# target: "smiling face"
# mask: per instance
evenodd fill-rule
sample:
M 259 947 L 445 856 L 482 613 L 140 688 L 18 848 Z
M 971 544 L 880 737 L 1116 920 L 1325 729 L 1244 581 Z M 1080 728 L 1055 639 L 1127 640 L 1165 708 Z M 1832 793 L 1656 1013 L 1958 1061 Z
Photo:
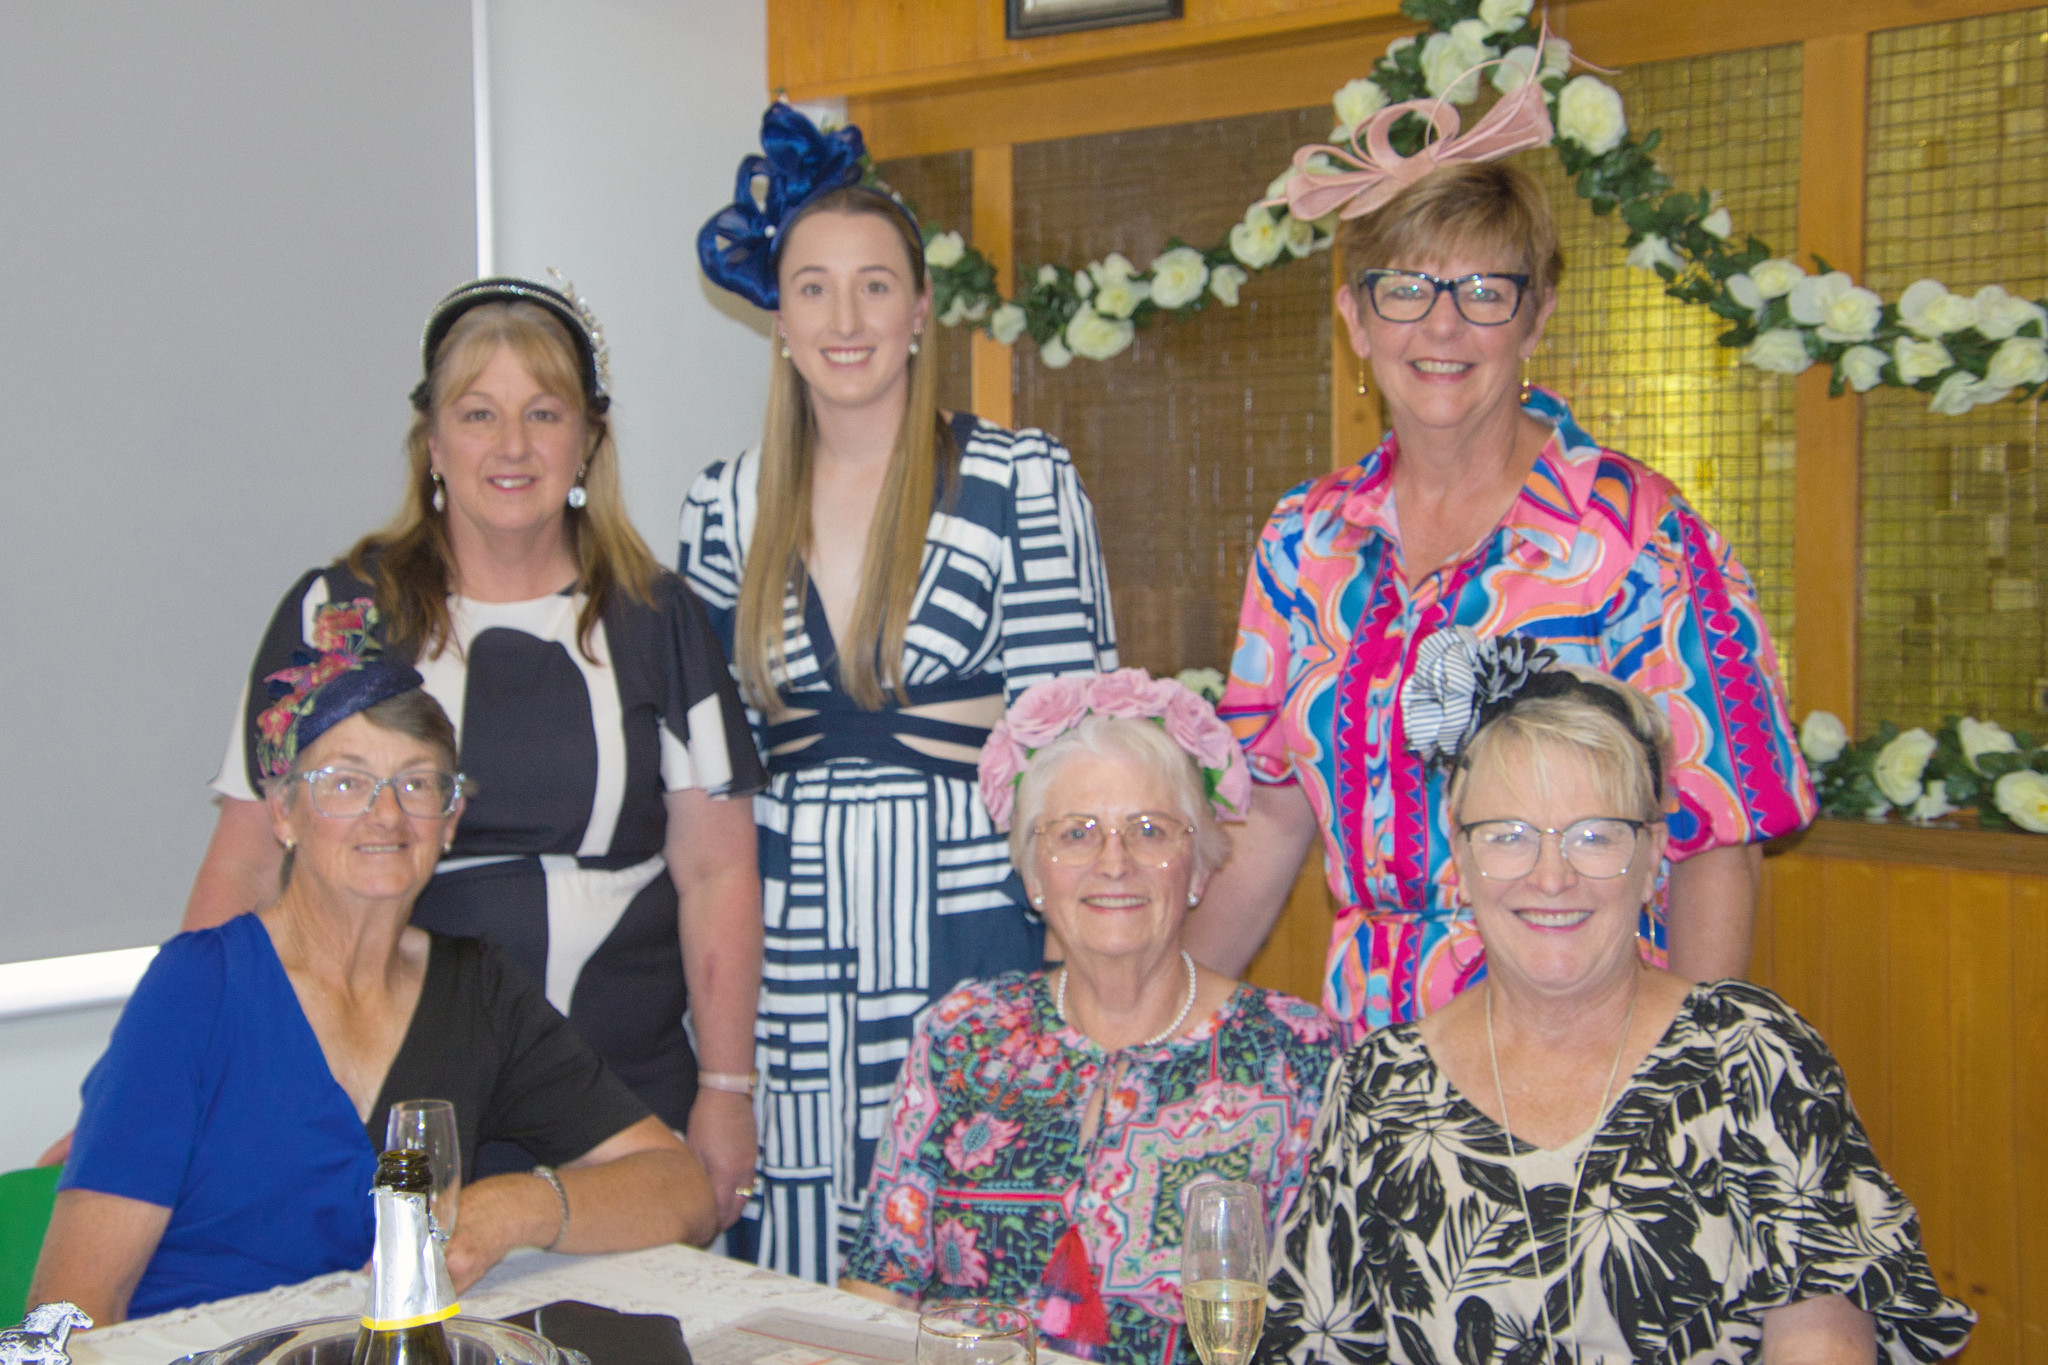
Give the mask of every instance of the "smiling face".
M 463 391 L 448 397 L 435 415 L 428 438 L 430 463 L 444 482 L 451 535 L 459 542 L 471 536 L 526 533 L 565 516 L 567 495 L 588 456 L 589 439 L 578 401 L 543 388 L 512 348 L 501 344 Z
M 295 777 L 286 779 L 268 799 L 275 836 L 295 846 L 292 882 L 330 898 L 359 901 L 412 901 L 426 885 L 461 815 L 461 804 L 448 816 L 427 819 L 402 813 L 392 789 L 381 790 L 369 812 L 352 818 L 320 815 L 307 784 Z M 448 770 L 447 756 L 432 743 L 380 726 L 358 713 L 334 725 L 300 756 L 295 772 L 308 772 L 331 766 L 356 769 L 381 779 L 408 772 Z
M 1458 876 L 1486 950 L 1489 972 L 1550 996 L 1591 995 L 1635 968 L 1639 912 L 1651 893 L 1665 847 L 1666 830 L 1660 822 L 1642 831 L 1628 872 L 1610 879 L 1585 878 L 1563 859 L 1557 837 L 1545 835 L 1534 870 L 1510 882 L 1480 876 L 1464 835 L 1453 837 Z M 1454 819 L 1463 826 L 1491 820 L 1517 820 L 1540 829 L 1567 829 L 1580 820 L 1603 817 L 1640 818 L 1641 811 L 1615 810 L 1591 761 L 1580 751 L 1552 746 L 1519 746 L 1526 752 L 1502 755 L 1504 762 L 1477 764 L 1464 788 Z M 1544 781 L 1531 780 L 1532 769 L 1540 762 Z
M 1146 866 L 1131 857 L 1124 834 L 1106 837 L 1100 854 L 1091 864 L 1076 866 L 1052 861 L 1044 835 L 1032 839 L 1023 875 L 1034 900 L 1043 895 L 1042 912 L 1072 958 L 1135 958 L 1146 965 L 1177 951 L 1191 891 L 1198 897 L 1208 878 L 1200 869 L 1192 837 L 1166 868 Z M 1176 796 L 1160 776 L 1134 757 L 1113 751 L 1077 753 L 1063 764 L 1046 787 L 1038 818 L 1040 825 L 1069 816 L 1090 816 L 1104 826 L 1126 827 L 1140 813 L 1153 813 L 1176 825 L 1182 821 Z
M 1392 323 L 1380 317 L 1362 288 L 1341 290 L 1337 303 L 1355 351 L 1371 365 L 1376 384 L 1386 398 L 1397 432 L 1405 426 L 1453 430 L 1490 418 L 1518 405 L 1522 363 L 1535 351 L 1556 301 L 1555 295 L 1526 295 L 1515 318 L 1497 327 L 1467 323 L 1448 294 L 1438 294 L 1428 314 L 1416 322 Z M 1387 268 L 1422 272 L 1448 280 L 1475 274 L 1526 273 L 1526 265 L 1503 254 L 1483 255 L 1470 251 L 1453 251 L 1449 255 L 1394 259 Z
M 894 220 L 879 213 L 820 210 L 804 215 L 785 237 L 778 263 L 780 299 L 777 327 L 792 363 L 806 382 L 813 406 L 864 409 L 876 403 L 904 404 L 907 398 L 909 346 L 928 321 L 929 297 L 914 269 L 908 246 Z

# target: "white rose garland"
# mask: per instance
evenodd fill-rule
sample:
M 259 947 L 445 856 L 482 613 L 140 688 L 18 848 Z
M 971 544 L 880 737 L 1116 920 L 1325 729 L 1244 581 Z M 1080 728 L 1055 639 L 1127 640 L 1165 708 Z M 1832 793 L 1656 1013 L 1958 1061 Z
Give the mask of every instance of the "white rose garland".
M 1334 92 L 1332 142 L 1341 143 L 1365 120 L 1395 102 L 1435 96 L 1461 106 L 1477 99 L 1482 78 L 1505 94 L 1537 79 L 1550 103 L 1562 166 L 1597 214 L 1618 210 L 1628 226 L 1627 264 L 1660 277 L 1673 298 L 1705 306 L 1732 324 L 1719 340 L 1757 370 L 1794 375 L 1819 362 L 1832 367 L 1832 393 L 1904 386 L 1929 394 L 1931 411 L 1948 416 L 2009 398 L 2032 399 L 2048 385 L 2048 307 L 1989 284 L 1966 296 L 1933 279 L 1914 281 L 1893 304 L 1820 261 L 1814 274 L 1751 237 L 1736 238 L 1731 214 L 1708 193 L 1676 193 L 1652 155 L 1661 134 L 1632 139 L 1622 96 L 1594 74 L 1569 75 L 1571 45 L 1553 36 L 1545 41 L 1539 70 L 1531 0 L 1404 0 L 1403 12 L 1428 24 L 1422 34 L 1394 39 L 1374 67 Z M 1000 297 L 992 264 L 953 230 L 926 229 L 936 317 L 944 326 L 977 325 L 1005 346 L 1030 338 L 1049 367 L 1119 355 L 1156 315 L 1188 315 L 1211 305 L 1234 307 L 1249 276 L 1326 250 L 1336 222 L 1298 222 L 1282 207 L 1268 207 L 1296 172 L 1289 165 L 1219 242 L 1205 249 L 1175 240 L 1142 271 L 1117 253 L 1077 269 L 1043 264 L 1014 299 Z M 1422 121 L 1410 113 L 1392 131 L 1397 150 L 1412 155 L 1423 141 Z
M 1929 823 L 1960 811 L 1973 811 L 1980 826 L 2048 834 L 2048 747 L 2038 746 L 2030 734 L 2009 732 L 1996 724 L 1971 717 L 1951 717 L 1934 733 L 1918 728 L 1902 732 L 1888 723 L 1861 741 L 1851 741 L 1839 718 L 1818 709 L 1809 713 L 1799 727 L 1799 746 L 1816 785 L 1822 813 L 1842 818 L 1883 819 L 1893 812 L 1914 823 Z

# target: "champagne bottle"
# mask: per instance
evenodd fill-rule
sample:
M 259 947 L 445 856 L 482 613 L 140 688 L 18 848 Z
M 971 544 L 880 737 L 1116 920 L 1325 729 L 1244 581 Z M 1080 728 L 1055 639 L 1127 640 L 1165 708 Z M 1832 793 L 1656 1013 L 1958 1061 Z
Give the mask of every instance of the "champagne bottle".
M 374 1191 L 376 1227 L 369 1300 L 353 1352 L 352 1365 L 453 1365 L 454 1357 L 443 1323 L 459 1311 L 439 1241 L 433 1236 L 427 1209 L 431 1180 L 428 1154 L 417 1150 L 389 1150 L 379 1158 Z

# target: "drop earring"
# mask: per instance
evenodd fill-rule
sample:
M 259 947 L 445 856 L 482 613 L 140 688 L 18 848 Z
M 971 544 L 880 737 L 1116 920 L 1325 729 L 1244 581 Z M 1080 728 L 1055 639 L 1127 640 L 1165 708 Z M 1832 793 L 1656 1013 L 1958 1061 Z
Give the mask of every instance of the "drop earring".
M 1527 405 L 1531 400 L 1533 388 L 1529 372 L 1529 361 L 1525 359 L 1522 368 L 1522 376 L 1518 401 L 1523 405 Z
M 433 483 L 433 491 L 431 497 L 431 505 L 436 514 L 445 512 L 446 500 L 442 477 L 438 472 L 430 470 L 430 477 Z
M 577 481 L 568 492 L 566 499 L 567 506 L 572 509 L 581 510 L 586 506 L 588 499 L 586 491 L 583 485 L 583 480 L 587 472 L 587 465 L 577 473 Z
M 914 331 L 908 347 L 908 353 L 912 356 L 920 355 L 922 330 Z
M 791 358 L 791 353 L 787 343 L 786 335 L 778 331 L 777 335 L 779 346 L 779 354 L 782 359 L 787 360 Z
M 1356 387 L 1357 396 L 1364 397 L 1369 395 L 1368 376 L 1368 366 L 1364 359 L 1360 359 L 1359 370 Z

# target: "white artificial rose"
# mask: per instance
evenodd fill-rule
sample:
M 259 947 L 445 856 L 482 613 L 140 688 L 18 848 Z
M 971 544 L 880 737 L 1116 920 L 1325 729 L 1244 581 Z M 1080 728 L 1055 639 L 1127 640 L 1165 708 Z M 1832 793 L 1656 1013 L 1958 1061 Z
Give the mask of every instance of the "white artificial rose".
M 1802 753 L 1811 764 L 1825 764 L 1831 762 L 1839 756 L 1847 745 L 1849 738 L 1845 726 L 1838 716 L 1826 710 L 1816 709 L 1808 713 L 1798 730 L 1798 743 Z
M 1916 727 L 1897 736 L 1880 750 L 1873 765 L 1873 775 L 1880 790 L 1893 806 L 1909 809 L 1922 793 L 1922 775 L 1937 746 L 1934 738 L 1924 728 Z
M 2030 770 L 2021 770 L 2001 776 L 1994 785 L 1994 801 L 1999 811 L 2021 828 L 2030 832 L 2048 834 L 2048 775 Z
M 1478 12 L 1478 19 L 1490 33 L 1510 32 L 1522 27 L 1533 7 L 1533 0 L 1481 0 Z
M 1023 308 L 1013 303 L 1005 303 L 995 311 L 990 320 L 989 330 L 994 340 L 1005 346 L 1013 344 L 1026 328 L 1027 316 Z
M 1392 40 L 1386 49 L 1382 61 L 1391 61 L 1401 52 L 1415 45 L 1418 39 L 1413 35 L 1408 35 Z
M 2048 312 L 2038 304 L 2011 295 L 1999 285 L 1981 288 L 1973 298 L 1977 330 L 1988 339 L 2001 340 L 2014 336 L 2020 328 L 2030 322 L 2040 322 L 2048 331 Z
M 1593 75 L 1581 75 L 1567 83 L 1558 96 L 1556 124 L 1558 134 L 1575 142 L 1593 155 L 1603 155 L 1621 144 L 1626 135 L 1627 125 L 1622 99 L 1616 91 Z
M 1348 82 L 1336 92 L 1332 102 L 1338 122 L 1331 135 L 1332 142 L 1347 139 L 1358 126 L 1388 104 L 1388 98 L 1383 88 L 1369 77 L 1359 77 Z
M 1653 272 L 1661 264 L 1676 272 L 1684 270 L 1686 266 L 1685 259 L 1675 251 L 1667 240 L 1660 235 L 1652 233 L 1645 235 L 1641 241 L 1627 253 L 1626 264 L 1637 269 Z
M 940 326 L 954 327 L 967 319 L 969 310 L 966 297 L 956 295 L 939 319 Z
M 1536 50 L 1533 45 L 1520 45 L 1504 53 L 1492 72 L 1491 83 L 1503 94 L 1512 94 L 1526 84 L 1535 70 Z
M 1102 261 L 1091 265 L 1089 269 L 1096 286 L 1093 307 L 1106 316 L 1119 319 L 1130 317 L 1138 305 L 1150 296 L 1150 287 L 1147 282 L 1134 278 L 1135 268 L 1130 261 L 1119 253 L 1113 253 Z
M 965 257 L 965 244 L 961 233 L 957 231 L 946 231 L 935 234 L 925 245 L 924 254 L 926 264 L 932 268 L 943 269 L 956 265 Z
M 1459 21 L 1450 31 L 1431 33 L 1423 44 L 1420 65 L 1429 94 L 1459 105 L 1471 103 L 1477 96 L 1480 76 L 1475 68 L 1492 58 L 1493 50 L 1485 40 L 1486 28 L 1479 19 Z
M 1950 416 L 1964 415 L 1976 406 L 1999 402 L 2008 396 L 2012 390 L 1994 386 L 1959 368 L 1946 376 L 1938 386 L 1929 403 L 1929 411 L 1935 415 Z
M 1978 720 L 1973 717 L 1964 717 L 1958 723 L 1958 742 L 1966 761 L 1972 769 L 1982 774 L 1983 770 L 1978 761 L 1982 755 L 1994 753 L 2016 753 L 2020 749 L 2014 736 L 1996 723 Z
M 2039 384 L 2048 379 L 2048 344 L 2037 338 L 2014 336 L 2001 342 L 1988 364 L 1985 378 L 1987 384 L 2008 389 Z
M 1128 280 L 1136 273 L 1134 264 L 1120 253 L 1112 252 L 1101 261 L 1092 264 L 1088 267 L 1090 275 L 1099 287 L 1118 281 Z
M 1048 369 L 1064 369 L 1074 358 L 1059 335 L 1043 344 L 1040 350 L 1041 361 Z
M 1036 275 L 1037 283 L 1041 285 L 1051 286 L 1058 284 L 1059 274 L 1057 268 L 1049 263 L 1040 267 Z
M 1544 48 L 1541 78 L 1545 80 L 1565 75 L 1569 71 L 1572 60 L 1572 45 L 1564 39 L 1553 36 L 1547 40 Z
M 1774 328 L 1758 336 L 1743 352 L 1742 360 L 1753 367 L 1770 372 L 1792 374 L 1802 373 L 1813 361 L 1806 348 L 1804 334 L 1797 328 Z
M 1701 220 L 1700 228 L 1718 240 L 1726 240 L 1732 232 L 1732 218 L 1725 206 L 1715 209 Z
M 1901 382 L 1910 385 L 1939 374 L 1951 367 L 1954 362 L 1946 347 L 1938 341 L 1919 341 L 1902 336 L 1894 343 L 1893 360 Z
M 1881 349 L 1866 345 L 1858 345 L 1847 350 L 1838 361 L 1839 372 L 1850 387 L 1858 393 L 1867 392 L 1882 382 L 1882 371 L 1889 358 Z
M 1088 299 L 1093 292 L 1095 287 L 1091 269 L 1084 269 L 1075 272 L 1072 278 L 1073 286 L 1076 296 L 1083 300 Z
M 1742 307 L 1752 312 L 1760 310 L 1766 301 L 1754 279 L 1748 273 L 1739 273 L 1726 280 L 1726 288 L 1731 298 Z
M 1285 245 L 1279 222 L 1263 205 L 1254 205 L 1246 211 L 1243 221 L 1231 228 L 1228 241 L 1233 255 L 1246 266 L 1256 269 L 1267 267 L 1279 256 Z
M 1818 335 L 1824 340 L 1832 342 L 1862 342 L 1872 337 L 1881 318 L 1882 299 L 1871 290 L 1857 286 L 1846 272 L 1835 271 L 1819 277 L 1808 276 L 1798 281 L 1789 293 L 1788 308 L 1793 319 L 1816 328 Z
M 1212 668 L 1187 668 L 1174 675 L 1177 681 L 1213 705 L 1221 700 L 1225 687 L 1226 680 L 1222 671 Z
M 1318 247 L 1315 222 L 1296 219 L 1290 215 L 1283 218 L 1281 223 L 1283 240 L 1290 255 L 1297 259 L 1304 258 Z
M 1957 808 L 1948 801 L 1945 781 L 1937 780 L 1927 784 L 1921 796 L 1907 813 L 1907 818 L 1912 821 L 1925 823 L 1954 812 Z
M 1759 263 L 1750 269 L 1748 275 L 1761 299 L 1772 299 L 1788 294 L 1805 275 L 1804 270 L 1789 258 L 1772 258 Z
M 1209 290 L 1212 296 L 1226 306 L 1233 307 L 1238 305 L 1240 288 L 1248 278 L 1248 273 L 1237 265 L 1224 264 L 1210 271 Z
M 1081 308 L 1070 320 L 1063 335 L 1067 347 L 1074 355 L 1102 362 L 1120 353 L 1132 344 L 1135 328 L 1130 321 L 1106 316 L 1092 308 Z
M 1907 328 L 1923 338 L 1934 338 L 1976 325 L 1976 308 L 1973 300 L 1950 293 L 1938 280 L 1922 279 L 1909 286 L 1901 296 L 1898 305 L 1898 318 Z
M 1183 245 L 1166 251 L 1152 261 L 1151 299 L 1154 304 L 1163 309 L 1176 309 L 1186 306 L 1199 298 L 1208 281 L 1209 271 L 1200 251 Z

